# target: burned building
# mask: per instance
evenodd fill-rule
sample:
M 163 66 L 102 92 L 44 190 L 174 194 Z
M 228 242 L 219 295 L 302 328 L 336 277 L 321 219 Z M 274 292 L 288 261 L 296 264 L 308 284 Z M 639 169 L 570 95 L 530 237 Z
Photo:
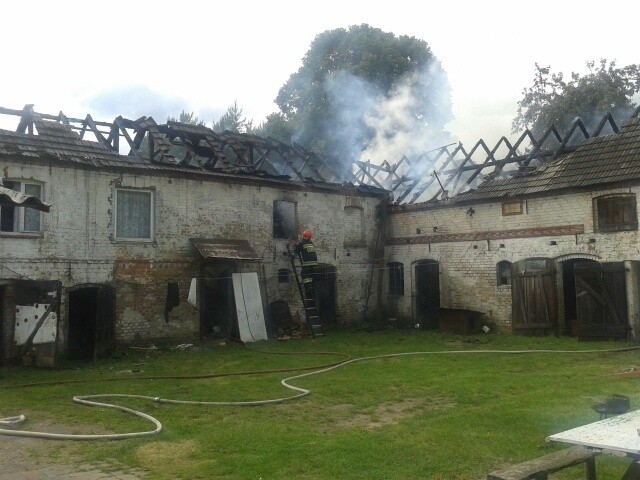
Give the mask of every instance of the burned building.
M 380 188 L 350 183 L 328 169 L 317 156 L 299 147 L 249 135 L 226 132 L 220 135 L 205 127 L 172 122 L 160 125 L 148 117 L 132 120 L 118 117 L 112 123 L 37 113 L 28 106 L 23 110 L 0 109 L 18 124 L 16 131 L 0 129 L 0 160 L 3 188 L 15 192 L 5 199 L 0 210 L 0 350 L 2 359 L 22 359 L 39 364 L 51 364 L 56 358 L 91 359 L 113 350 L 115 344 L 148 344 L 159 341 L 178 342 L 218 336 L 239 336 L 238 323 L 233 321 L 239 310 L 257 302 L 269 329 L 277 328 L 268 305 L 285 301 L 295 317 L 299 302 L 286 245 L 303 228 L 312 228 L 320 262 L 316 288 L 320 314 L 325 325 L 355 322 L 375 301 L 376 242 L 380 241 L 378 214 L 389 193 Z M 49 213 L 34 209 L 35 203 L 20 204 L 27 199 L 52 204 Z
M 214 132 L 204 126 L 169 122 L 162 125 L 147 117 L 106 122 L 35 113 L 29 105 L 22 110 L 0 109 L 18 123 L 16 130 L 0 130 L 0 327 L 0 357 L 50 365 L 57 358 L 86 360 L 111 352 L 116 344 L 146 344 L 159 341 L 177 342 L 218 337 L 258 340 L 276 331 L 281 320 L 304 315 L 286 246 L 301 229 L 312 228 L 320 263 L 314 289 L 323 326 L 359 323 L 371 313 L 388 312 L 388 318 L 404 318 L 426 329 L 442 328 L 452 321 L 463 322 L 458 331 L 469 332 L 481 326 L 515 333 L 573 335 L 586 339 L 640 339 L 640 238 L 638 234 L 637 196 L 640 191 L 640 120 L 637 113 L 620 128 L 609 114 L 590 132 L 579 119 L 565 134 L 551 126 L 539 139 L 527 130 L 513 143 L 503 137 L 492 149 L 481 140 L 468 152 L 461 144 L 443 146 L 420 156 L 379 163 L 357 161 L 336 172 L 318 156 L 298 146 L 246 134 Z M 249 318 L 260 317 L 261 329 L 252 329 Z
M 590 132 L 579 119 L 567 133 L 558 132 L 552 125 L 539 139 L 527 131 L 513 144 L 503 137 L 493 149 L 480 140 L 469 152 L 462 145 L 445 147 L 430 153 L 430 171 L 411 175 L 421 164 L 404 159 L 408 174 L 399 174 L 398 164 L 373 167 L 361 165 L 363 170 L 393 191 L 397 202 L 390 206 L 386 229 L 385 258 L 387 265 L 385 292 L 389 309 L 428 328 L 442 327 L 442 316 L 448 309 L 482 313 L 481 324 L 513 333 L 571 335 L 583 339 L 640 339 L 640 236 L 638 230 L 637 200 L 640 193 L 640 119 L 637 112 L 620 128 L 609 114 Z M 461 317 L 467 332 L 477 327 L 471 315 Z

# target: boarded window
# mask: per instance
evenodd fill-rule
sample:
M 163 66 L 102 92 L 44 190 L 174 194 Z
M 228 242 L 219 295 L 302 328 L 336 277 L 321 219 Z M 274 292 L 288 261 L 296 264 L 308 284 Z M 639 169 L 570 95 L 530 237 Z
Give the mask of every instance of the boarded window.
M 504 286 L 511 285 L 511 262 L 507 261 L 502 261 L 497 264 L 497 286 Z
M 153 223 L 153 193 L 149 191 L 117 189 L 116 194 L 116 238 L 121 239 L 152 239 Z
M 514 215 L 518 215 L 523 213 L 523 205 L 521 201 L 517 200 L 518 201 L 506 201 L 502 203 L 502 215 L 505 216 Z
M 273 237 L 288 239 L 297 235 L 296 205 L 294 202 L 282 201 L 275 201 L 273 209 Z
M 344 246 L 359 246 L 363 244 L 363 213 L 362 208 L 354 206 L 348 206 L 344 208 L 344 229 L 345 234 L 344 241 Z
M 0 207 L 0 231 L 5 232 L 41 232 L 41 212 L 32 208 L 22 207 L 17 207 L 10 205 L 4 205 Z M 42 184 L 28 182 L 4 180 L 2 184 L 6 188 L 36 197 L 42 200 Z
M 403 264 L 398 262 L 392 262 L 387 264 L 388 269 L 389 287 L 389 295 L 394 295 L 399 296 L 404 295 L 404 273 Z
M 636 198 L 634 194 L 627 195 L 618 195 L 594 198 L 595 229 L 598 232 L 633 231 L 638 229 Z

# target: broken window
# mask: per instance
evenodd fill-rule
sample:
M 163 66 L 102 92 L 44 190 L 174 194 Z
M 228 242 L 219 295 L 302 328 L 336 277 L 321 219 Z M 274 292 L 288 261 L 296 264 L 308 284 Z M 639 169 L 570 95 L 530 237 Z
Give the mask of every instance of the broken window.
M 353 206 L 348 206 L 344 208 L 344 216 L 345 228 L 344 246 L 361 246 L 363 243 L 363 223 L 362 219 L 363 215 L 363 211 L 361 207 Z
M 403 264 L 399 262 L 392 262 L 387 264 L 389 277 L 389 295 L 394 295 L 399 296 L 404 295 L 404 273 Z
M 497 286 L 506 286 L 511 285 L 511 262 L 507 261 L 502 261 L 497 264 Z
M 297 232 L 296 205 L 294 202 L 284 201 L 274 201 L 273 214 L 273 237 L 278 238 L 289 239 L 296 236 Z
M 594 215 L 595 231 L 601 232 L 629 231 L 638 229 L 637 211 L 635 194 L 626 194 L 622 195 L 613 195 L 602 197 L 594 198 Z
M 152 239 L 153 225 L 153 191 L 116 189 L 116 238 L 121 239 L 144 240 L 148 240 Z
M 0 208 L 0 231 L 3 232 L 30 233 L 41 232 L 41 212 L 32 208 L 24 207 L 17 207 L 9 205 L 2 205 Z M 6 188 L 42 199 L 43 186 L 39 183 L 21 181 L 3 180 L 2 185 Z

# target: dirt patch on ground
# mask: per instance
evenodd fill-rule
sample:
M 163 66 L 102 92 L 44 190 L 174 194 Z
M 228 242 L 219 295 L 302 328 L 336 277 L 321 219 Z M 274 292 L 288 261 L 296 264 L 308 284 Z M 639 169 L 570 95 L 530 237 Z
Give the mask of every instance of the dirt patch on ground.
M 74 478 L 88 480 L 138 480 L 146 478 L 146 472 L 138 469 L 130 469 L 113 462 L 105 462 L 88 464 L 74 461 L 69 442 L 61 441 L 0 435 L 0 480 L 50 480 L 68 478 Z M 81 425 L 67 426 L 55 424 L 46 420 L 42 420 L 35 422 L 30 422 L 15 428 L 19 429 L 42 432 L 71 433 L 107 433 L 102 431 L 98 432 L 95 426 Z
M 390 425 L 397 424 L 401 421 L 423 413 L 427 411 L 445 410 L 454 407 L 454 403 L 450 398 L 434 396 L 435 397 L 408 398 L 391 402 L 385 402 L 369 408 L 357 410 L 354 405 L 346 404 L 333 405 L 323 408 L 322 416 L 328 420 L 321 428 L 326 431 L 357 428 L 372 431 Z

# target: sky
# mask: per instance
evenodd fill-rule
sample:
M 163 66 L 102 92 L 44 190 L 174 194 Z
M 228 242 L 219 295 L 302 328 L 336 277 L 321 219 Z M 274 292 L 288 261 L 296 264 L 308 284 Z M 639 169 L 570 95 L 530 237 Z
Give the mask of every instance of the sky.
M 29 2 L 14 1 L 3 4 L 0 40 L 3 46 L 0 74 L 0 107 L 20 109 L 26 104 L 34 104 L 35 111 L 83 118 L 90 113 L 95 120 L 112 121 L 118 114 L 131 119 L 151 115 L 160 123 L 184 110 L 193 111 L 210 125 L 236 100 L 245 115 L 257 125 L 278 108 L 274 100 L 280 88 L 297 69 L 316 35 L 327 30 L 365 24 L 399 35 L 411 36 L 426 41 L 448 75 L 455 119 L 447 126 L 453 137 L 471 147 L 480 137 L 494 145 L 502 135 L 512 138 L 511 124 L 524 88 L 532 84 L 536 62 L 555 71 L 584 73 L 588 60 L 616 60 L 619 66 L 640 62 L 637 22 L 640 12 L 640 2 L 622 0 L 614 3 L 575 1 L 439 1 L 395 0 L 391 2 L 350 0 L 313 2 L 283 0 L 219 2 L 214 1 L 110 0 L 106 2 L 33 0 Z M 16 128 L 13 122 L 9 127 L 0 114 L 0 128 Z

